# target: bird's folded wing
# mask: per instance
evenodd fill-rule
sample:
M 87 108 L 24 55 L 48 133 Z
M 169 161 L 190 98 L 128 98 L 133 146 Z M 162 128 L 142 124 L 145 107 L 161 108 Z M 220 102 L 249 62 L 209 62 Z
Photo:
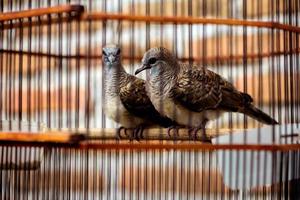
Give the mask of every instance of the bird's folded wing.
M 192 111 L 199 112 L 209 109 L 216 109 L 220 104 L 222 100 L 223 96 L 223 90 L 234 90 L 234 87 L 228 82 L 224 80 L 217 74 L 211 71 L 200 68 L 187 68 L 179 74 L 176 86 L 172 89 L 171 94 L 174 101 L 180 104 L 188 109 Z
M 173 122 L 169 119 L 160 115 L 151 102 L 147 94 L 145 86 L 145 81 L 141 79 L 139 79 L 133 76 L 128 76 L 126 83 L 125 83 L 121 86 L 120 93 L 120 97 L 122 102 L 124 106 L 128 111 L 134 115 L 145 119 L 148 120 L 153 123 L 161 125 L 165 127 L 171 126 Z

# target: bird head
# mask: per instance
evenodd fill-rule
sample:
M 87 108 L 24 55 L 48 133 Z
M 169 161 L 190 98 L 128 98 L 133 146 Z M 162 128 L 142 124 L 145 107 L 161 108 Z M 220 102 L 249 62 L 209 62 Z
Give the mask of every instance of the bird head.
M 135 75 L 136 75 L 142 71 L 149 69 L 150 69 L 150 76 L 157 76 L 165 72 L 169 72 L 167 73 L 173 72 L 177 73 L 176 72 L 179 67 L 179 65 L 175 56 L 167 49 L 163 47 L 156 47 L 148 50 L 144 55 L 142 61 L 142 66 L 135 71 Z
M 121 50 L 119 46 L 114 44 L 110 44 L 103 47 L 102 52 L 102 59 L 105 66 L 109 66 L 110 67 L 115 66 L 115 65 L 120 63 L 121 59 Z

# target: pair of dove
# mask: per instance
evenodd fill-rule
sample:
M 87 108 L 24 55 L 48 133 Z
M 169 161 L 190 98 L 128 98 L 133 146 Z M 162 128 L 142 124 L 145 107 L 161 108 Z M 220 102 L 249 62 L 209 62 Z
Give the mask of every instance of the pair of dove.
M 143 129 L 148 126 L 157 125 L 164 127 L 168 127 L 168 134 L 171 129 L 184 126 L 189 128 L 190 137 L 196 139 L 199 131 L 201 130 L 201 140 L 208 141 L 208 138 L 205 132 L 205 126 L 208 121 L 218 118 L 223 112 L 238 112 L 249 116 L 265 124 L 279 124 L 274 119 L 253 105 L 253 100 L 250 95 L 239 91 L 229 82 L 214 72 L 199 66 L 194 66 L 178 62 L 176 58 L 168 49 L 161 47 L 151 48 L 144 54 L 141 67 L 134 72 L 137 74 L 144 70 L 149 70 L 146 81 L 127 73 L 124 69 L 121 63 L 121 49 L 116 45 L 108 45 L 103 48 L 102 56 L 104 67 L 104 96 L 105 94 L 103 107 L 105 114 L 110 118 L 122 125 L 118 132 L 119 137 L 121 129 L 134 129 L 132 137 L 137 139 L 142 136 Z

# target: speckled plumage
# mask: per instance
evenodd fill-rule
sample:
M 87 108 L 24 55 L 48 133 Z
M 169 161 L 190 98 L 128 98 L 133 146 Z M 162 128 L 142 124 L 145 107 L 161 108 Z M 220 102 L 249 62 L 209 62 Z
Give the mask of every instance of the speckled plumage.
M 239 92 L 234 86 L 219 75 L 207 69 L 180 63 L 177 60 L 168 50 L 162 47 L 149 49 L 145 54 L 142 61 L 143 66 L 135 72 L 136 74 L 145 69 L 150 69 L 147 75 L 147 88 L 150 99 L 157 110 L 162 114 L 176 121 L 180 124 L 192 127 L 199 127 L 203 126 L 203 122 L 209 120 L 217 118 L 221 114 L 226 111 L 243 113 L 261 122 L 268 124 L 276 124 L 276 121 L 253 105 L 251 96 L 245 93 Z
M 104 101 L 103 105 L 104 111 L 107 116 L 112 119 L 126 128 L 135 128 L 138 126 L 158 125 L 168 127 L 174 124 L 171 120 L 166 117 L 162 117 L 155 109 L 146 93 L 145 85 L 145 81 L 129 74 L 125 71 L 121 63 L 121 59 L 120 48 L 115 45 L 109 45 L 103 48 L 104 77 L 105 78 L 104 85 Z

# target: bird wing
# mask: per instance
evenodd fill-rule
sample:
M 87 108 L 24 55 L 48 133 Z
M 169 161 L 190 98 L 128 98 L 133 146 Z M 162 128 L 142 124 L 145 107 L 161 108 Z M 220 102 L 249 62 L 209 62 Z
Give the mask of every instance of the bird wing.
M 171 94 L 176 102 L 177 102 L 189 109 L 196 112 L 200 112 L 204 110 L 211 109 L 218 109 L 226 111 L 236 112 L 240 112 L 245 114 L 263 123 L 268 124 L 278 124 L 278 122 L 267 114 L 257 108 L 252 104 L 253 100 L 251 96 L 246 93 L 241 92 L 236 89 L 232 84 L 224 79 L 219 75 L 211 71 L 203 69 L 185 68 L 180 74 L 178 78 L 177 84 L 172 88 Z
M 234 93 L 235 94 L 239 95 L 237 96 L 238 102 L 240 97 L 239 93 L 233 86 L 233 85 L 225 80 L 219 75 L 209 70 L 203 68 L 199 68 L 191 67 L 189 68 L 185 67 L 181 72 L 178 77 L 177 83 L 173 88 L 171 92 L 172 98 L 178 103 L 193 111 L 198 112 L 209 109 L 216 109 L 224 106 L 224 100 L 230 101 L 230 98 L 224 98 L 224 96 L 228 96 L 228 97 Z M 236 102 L 228 103 L 236 105 Z M 224 107 L 225 110 L 230 110 L 229 108 L 227 109 Z
M 162 126 L 167 127 L 171 126 L 174 122 L 168 118 L 160 115 L 151 102 L 147 94 L 145 86 L 145 81 L 134 76 L 129 75 L 126 82 L 122 84 L 122 85 L 120 89 L 120 98 L 125 108 L 131 113 L 139 117 L 143 118 L 152 122 L 153 123 L 158 124 Z

